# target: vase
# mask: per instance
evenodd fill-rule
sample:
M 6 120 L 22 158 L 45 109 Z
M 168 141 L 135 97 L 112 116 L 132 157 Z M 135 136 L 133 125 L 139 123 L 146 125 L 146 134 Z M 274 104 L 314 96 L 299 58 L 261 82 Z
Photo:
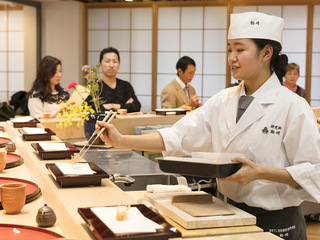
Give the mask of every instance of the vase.
M 89 116 L 89 120 L 86 120 L 84 123 L 85 136 L 87 140 L 89 140 L 95 130 L 96 121 L 102 121 L 106 115 L 105 113 L 95 113 L 90 115 Z M 105 144 L 100 138 L 99 136 L 93 143 L 93 145 L 101 145 Z M 96 137 L 96 134 L 90 141 L 89 143 L 91 144 L 92 142 Z

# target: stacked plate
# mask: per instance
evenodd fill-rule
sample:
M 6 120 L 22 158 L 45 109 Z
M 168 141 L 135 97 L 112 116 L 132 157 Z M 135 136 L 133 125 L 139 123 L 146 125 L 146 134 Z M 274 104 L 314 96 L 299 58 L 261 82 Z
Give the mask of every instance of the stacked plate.
M 24 162 L 23 158 L 20 155 L 12 153 L 7 153 L 6 160 L 6 165 L 5 169 L 7 169 L 15 167 L 23 164 Z
M 9 138 L 4 137 L 0 137 L 0 147 L 5 147 L 7 143 L 11 141 Z
M 24 183 L 27 185 L 26 190 L 26 203 L 32 202 L 33 201 L 39 197 L 41 196 L 41 191 L 37 184 L 33 183 L 33 182 L 21 179 L 15 178 L 4 177 L 0 177 L 0 185 L 6 183 Z M 3 208 L 1 202 L 1 194 L 0 196 L 0 210 L 4 209 Z

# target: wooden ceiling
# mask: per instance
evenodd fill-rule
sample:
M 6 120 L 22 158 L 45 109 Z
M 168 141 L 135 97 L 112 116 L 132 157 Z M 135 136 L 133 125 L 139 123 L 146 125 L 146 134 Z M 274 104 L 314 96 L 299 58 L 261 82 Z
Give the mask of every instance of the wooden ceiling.
M 76 1 L 84 3 L 99 3 L 114 2 L 123 2 L 126 0 L 74 0 Z M 130 1 L 138 2 L 142 2 L 145 0 L 132 0 Z

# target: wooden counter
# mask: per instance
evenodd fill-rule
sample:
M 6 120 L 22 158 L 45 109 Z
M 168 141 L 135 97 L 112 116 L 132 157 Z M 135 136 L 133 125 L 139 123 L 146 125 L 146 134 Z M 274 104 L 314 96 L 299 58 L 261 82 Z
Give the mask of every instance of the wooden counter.
M 57 216 L 57 223 L 52 227 L 47 229 L 56 232 L 66 237 L 66 238 L 84 240 L 96 239 L 86 225 L 83 219 L 78 213 L 78 207 L 110 206 L 121 203 L 126 204 L 135 204 L 137 199 L 142 195 L 143 197 L 143 192 L 131 192 L 128 194 L 106 179 L 102 180 L 102 185 L 93 187 L 61 188 L 52 178 L 45 166 L 46 163 L 61 162 L 69 162 L 69 159 L 63 160 L 41 160 L 31 146 L 31 142 L 23 141 L 21 135 L 16 128 L 13 128 L 11 122 L 0 122 L 0 126 L 5 126 L 7 132 L 3 135 L 15 142 L 17 148 L 16 152 L 24 158 L 25 162 L 23 165 L 10 169 L 4 171 L 0 176 L 11 177 L 17 177 L 29 180 L 38 184 L 42 192 L 42 197 L 33 202 L 26 204 L 21 214 L 15 215 L 6 215 L 4 211 L 0 212 L 1 223 L 16 223 L 31 226 L 37 226 L 35 220 L 38 209 L 46 203 L 53 208 Z M 261 229 L 255 226 L 250 226 L 193 230 L 186 230 L 170 219 L 166 218 L 169 223 L 178 228 L 184 238 L 202 237 L 226 235 L 238 236 L 235 234 L 249 234 L 254 233 L 255 237 L 260 235 L 260 238 L 245 238 L 248 239 L 280 239 L 278 238 L 262 238 L 267 235 Z M 53 141 L 60 141 L 57 137 L 53 137 Z M 244 238 L 224 238 L 222 239 L 246 239 Z
M 122 134 L 126 134 L 135 135 L 135 126 L 163 125 L 173 124 L 186 115 L 167 115 L 167 116 L 151 114 L 143 114 L 141 115 L 117 115 L 115 119 L 113 119 L 112 123 L 118 130 Z M 77 127 L 78 120 L 73 120 L 72 125 L 66 128 L 65 127 L 61 128 L 57 128 L 57 124 L 61 121 L 58 119 L 40 119 L 41 123 L 44 127 L 50 128 L 54 132 L 55 132 L 58 138 L 63 139 L 74 139 L 85 138 L 84 130 L 84 126 Z
M 29 172 L 32 179 L 40 188 L 42 192 L 42 200 L 37 202 L 28 203 L 23 210 L 28 212 L 27 217 L 21 220 L 21 224 L 35 226 L 36 210 L 42 206 L 45 202 L 54 209 L 58 219 L 57 225 L 59 233 L 68 238 L 83 240 L 96 239 L 85 225 L 84 221 L 77 211 L 79 207 L 87 207 L 100 206 L 115 205 L 122 202 L 124 204 L 132 204 L 137 203 L 109 180 L 102 180 L 102 185 L 97 187 L 61 188 L 52 178 L 45 166 L 45 163 L 55 162 L 55 160 L 46 161 L 40 159 L 31 146 L 31 142 L 27 142 L 23 141 L 20 134 L 17 129 L 12 126 L 11 122 L 5 123 L 1 122 L 0 125 L 5 126 L 10 139 L 15 142 L 17 148 L 16 152 L 24 158 L 25 164 L 0 173 L 0 176 L 10 177 L 19 175 L 20 168 L 25 168 Z M 23 212 L 18 215 L 11 215 L 1 214 L 1 222 L 4 223 L 16 222 L 16 220 L 24 216 Z M 71 161 L 67 160 L 56 160 L 62 162 Z M 54 140 L 59 141 L 56 137 Z
M 10 215 L 6 214 L 4 210 L 0 211 L 0 215 L 1 223 L 14 224 L 26 225 L 30 226 L 37 227 L 36 219 L 36 215 L 38 211 L 38 209 L 42 207 L 46 202 L 42 196 L 36 199 L 36 200 L 26 204 L 25 205 L 20 214 L 16 215 Z M 30 181 L 36 183 L 32 176 L 29 173 L 27 169 L 25 163 L 17 167 L 6 169 L 1 173 L 0 172 L 0 177 L 6 177 L 22 179 Z M 63 235 L 63 233 L 59 227 L 60 217 L 57 218 L 57 223 L 53 226 L 47 229 Z M 9 137 L 6 131 L 3 135 L 3 137 Z M 50 203 L 47 205 L 51 207 Z M 17 154 L 19 152 L 14 152 Z

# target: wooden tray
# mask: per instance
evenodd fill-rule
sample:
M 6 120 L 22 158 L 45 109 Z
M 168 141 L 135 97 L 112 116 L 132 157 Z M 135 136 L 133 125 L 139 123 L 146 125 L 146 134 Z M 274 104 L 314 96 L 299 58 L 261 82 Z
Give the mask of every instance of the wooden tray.
M 5 147 L 7 143 L 11 141 L 9 138 L 4 137 L 0 137 L 0 147 Z
M 31 127 L 37 127 L 37 123 L 41 123 L 40 122 L 38 119 L 35 119 L 31 120 L 27 122 L 12 122 L 15 129 L 16 128 Z
M 130 205 L 133 207 L 137 207 L 144 216 L 157 223 L 163 226 L 163 229 L 159 229 L 156 233 L 131 234 L 121 235 L 116 235 L 92 212 L 90 208 L 78 208 L 78 212 L 85 221 L 87 225 L 96 237 L 97 239 L 102 240 L 114 240 L 118 239 L 143 240 L 166 240 L 172 238 L 181 237 L 181 233 L 174 228 L 163 218 L 159 215 L 148 208 L 142 204 L 135 205 Z
M 46 133 L 42 134 L 29 134 L 25 132 L 23 128 L 22 129 L 18 129 L 18 130 L 22 135 L 23 140 L 28 141 L 36 141 L 47 140 L 51 140 L 51 136 L 54 135 L 56 135 L 51 129 L 47 128 L 45 128 Z
M 144 197 L 155 207 L 160 211 L 186 229 L 197 229 L 219 227 L 244 226 L 243 225 L 256 225 L 256 217 L 231 205 L 216 198 L 212 196 L 212 201 L 236 213 L 234 215 L 216 216 L 198 217 L 194 217 L 184 211 L 173 205 L 172 206 L 171 200 L 172 196 L 189 195 L 193 194 L 196 195 L 201 195 L 206 193 L 202 191 L 196 191 L 198 192 L 178 193 L 145 193 Z
M 204 194 L 198 195 L 190 194 L 192 195 L 182 195 L 172 196 L 171 200 L 172 204 L 173 205 L 189 214 L 194 217 L 216 216 L 233 215 L 235 214 L 235 212 L 220 204 L 213 201 L 212 195 L 208 194 Z
M 92 170 L 96 172 L 95 174 L 83 175 L 64 175 L 62 171 L 59 169 L 55 163 L 47 163 L 46 166 L 49 171 L 54 179 L 54 180 L 58 182 L 61 187 L 70 187 L 87 186 L 91 185 L 100 186 L 101 184 L 101 179 L 104 178 L 109 178 L 109 174 L 107 173 L 99 167 L 94 163 L 92 162 L 88 162 L 89 165 Z M 82 163 L 77 163 L 80 164 Z
M 62 239 L 65 238 L 61 235 L 57 233 L 41 228 L 22 225 L 12 224 L 0 224 L 1 239 L 23 240 L 27 239 L 38 240 L 45 240 Z M 17 231 L 19 231 L 19 233 L 14 232 L 14 228 Z
M 37 184 L 33 183 L 33 182 L 22 179 L 15 178 L 1 177 L 0 178 L 0 184 L 9 183 L 24 183 L 27 185 L 26 188 L 26 203 L 28 203 L 35 200 L 36 199 L 41 196 L 41 191 Z M 0 196 L 0 209 L 4 209 L 3 208 L 1 204 L 1 194 Z
M 75 146 L 68 142 L 64 142 L 67 148 L 69 148 L 69 150 L 61 151 L 47 151 L 43 150 L 39 143 L 32 143 L 31 145 L 39 155 L 40 155 L 42 159 L 62 159 L 69 158 L 76 153 L 79 153 L 79 151 Z
M 7 169 L 22 165 L 24 162 L 23 158 L 20 155 L 12 153 L 7 152 L 6 157 L 6 165 L 5 169 Z

